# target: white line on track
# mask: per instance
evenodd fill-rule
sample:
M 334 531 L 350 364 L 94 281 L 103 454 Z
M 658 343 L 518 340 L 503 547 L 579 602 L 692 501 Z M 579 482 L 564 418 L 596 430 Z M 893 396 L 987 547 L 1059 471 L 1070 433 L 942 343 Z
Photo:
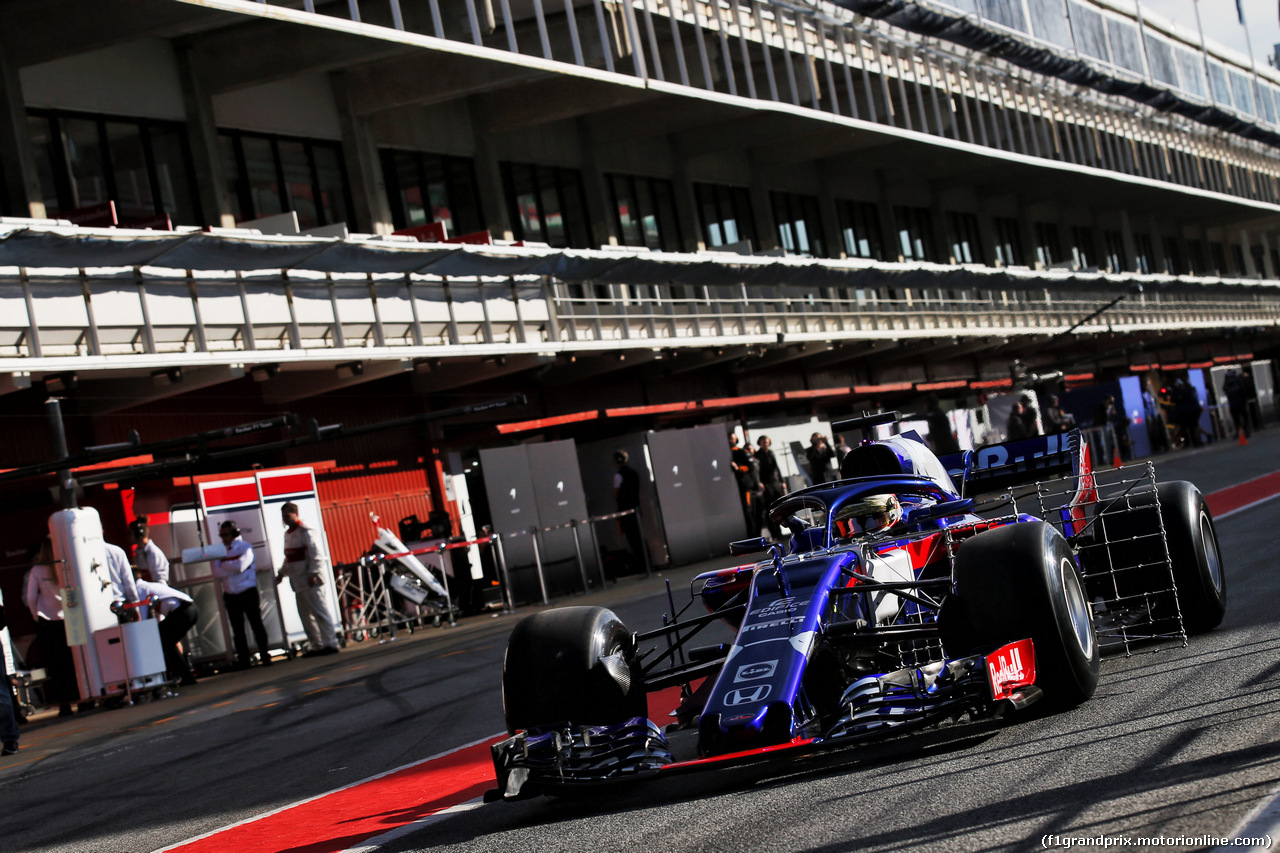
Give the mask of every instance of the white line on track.
M 348 848 L 340 853 L 375 853 L 380 850 L 381 846 L 432 824 L 443 821 L 454 815 L 475 809 L 483 805 L 483 797 L 479 797 L 423 817 L 385 833 L 365 840 L 359 846 Z
M 1228 838 L 1232 839 L 1268 837 L 1275 840 L 1280 832 L 1280 787 L 1276 787 L 1271 793 L 1243 818 L 1240 824 Z M 1231 851 L 1238 853 L 1241 847 L 1226 844 L 1213 849 L 1210 853 L 1227 853 Z M 1270 844 L 1264 846 L 1269 848 Z

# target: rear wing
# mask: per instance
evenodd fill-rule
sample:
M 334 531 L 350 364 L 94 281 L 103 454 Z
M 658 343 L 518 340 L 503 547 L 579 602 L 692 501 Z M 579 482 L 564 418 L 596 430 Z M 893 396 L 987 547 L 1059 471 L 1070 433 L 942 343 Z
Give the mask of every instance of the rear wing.
M 964 496 L 1007 490 L 1011 487 L 1058 477 L 1074 477 L 1078 488 L 1088 490 L 1092 484 L 1092 466 L 1087 442 L 1082 441 L 1079 429 L 1067 433 L 1034 437 L 985 446 L 975 450 L 945 456 L 940 459 Z

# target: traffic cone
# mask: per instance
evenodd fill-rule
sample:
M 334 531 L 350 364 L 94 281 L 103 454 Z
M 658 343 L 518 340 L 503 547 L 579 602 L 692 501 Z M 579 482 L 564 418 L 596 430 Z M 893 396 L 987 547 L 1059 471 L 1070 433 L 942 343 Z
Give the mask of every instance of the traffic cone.
M 1117 449 L 1113 455 L 1112 466 L 1114 468 L 1118 468 L 1123 466 L 1123 461 Z
M 1238 446 L 1247 446 L 1249 443 L 1245 434 L 1244 430 L 1241 428 L 1238 434 Z

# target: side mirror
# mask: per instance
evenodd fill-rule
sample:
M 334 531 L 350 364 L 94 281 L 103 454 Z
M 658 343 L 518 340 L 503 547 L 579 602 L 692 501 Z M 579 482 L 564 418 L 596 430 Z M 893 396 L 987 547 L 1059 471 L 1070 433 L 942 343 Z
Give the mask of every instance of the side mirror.
M 768 541 L 763 537 L 754 538 L 741 540 L 730 543 L 730 553 L 734 556 L 742 556 L 757 553 L 764 550 L 768 547 Z

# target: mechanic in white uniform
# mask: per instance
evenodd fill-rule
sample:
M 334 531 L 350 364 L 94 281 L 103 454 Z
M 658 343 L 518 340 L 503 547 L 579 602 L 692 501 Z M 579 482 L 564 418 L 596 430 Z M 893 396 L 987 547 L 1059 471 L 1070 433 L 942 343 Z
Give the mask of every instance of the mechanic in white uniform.
M 159 631 L 167 669 L 171 678 L 179 678 L 179 685 L 192 685 L 196 683 L 196 679 L 185 654 L 179 648 L 180 641 L 198 621 L 199 613 L 191 597 L 165 584 L 139 578 L 136 582 L 137 591 L 145 599 L 152 597 L 157 598 L 156 608 L 160 617 Z
M 169 561 L 161 550 L 149 537 L 149 526 L 146 518 L 138 517 L 130 525 L 131 538 L 136 547 L 135 558 L 136 565 L 146 579 L 168 585 L 170 569 Z
M 113 590 L 113 601 L 135 602 L 139 600 L 139 595 L 135 585 L 134 575 L 126 552 L 121 548 L 110 543 L 104 543 L 107 555 L 107 565 Z
M 289 502 L 282 505 L 282 518 L 287 528 L 284 545 L 284 565 L 276 577 L 277 584 L 287 576 L 294 592 L 298 611 L 311 648 L 302 657 L 310 657 L 335 654 L 339 651 L 337 636 L 337 621 L 331 609 L 327 593 L 324 587 L 323 560 L 313 531 L 300 521 L 297 504 Z

